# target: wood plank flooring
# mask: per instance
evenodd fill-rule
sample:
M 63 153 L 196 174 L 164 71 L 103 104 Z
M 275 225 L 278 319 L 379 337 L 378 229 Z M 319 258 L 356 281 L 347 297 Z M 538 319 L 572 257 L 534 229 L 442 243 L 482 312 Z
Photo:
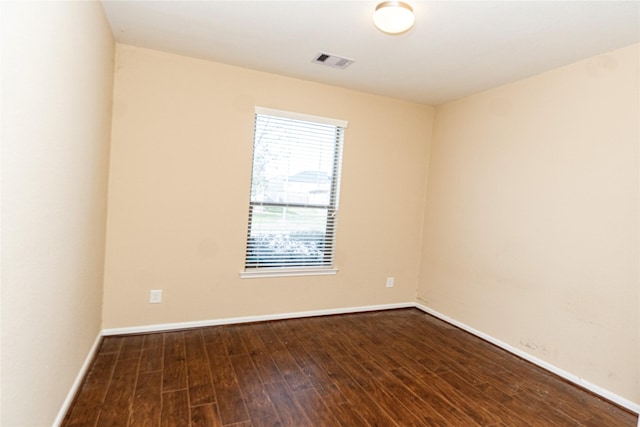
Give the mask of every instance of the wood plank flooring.
M 176 426 L 183 427 L 226 426 L 231 427 L 268 426 L 562 426 L 635 427 L 638 417 L 488 343 L 415 309 L 396 310 L 213 327 L 140 335 L 106 337 L 62 426 Z

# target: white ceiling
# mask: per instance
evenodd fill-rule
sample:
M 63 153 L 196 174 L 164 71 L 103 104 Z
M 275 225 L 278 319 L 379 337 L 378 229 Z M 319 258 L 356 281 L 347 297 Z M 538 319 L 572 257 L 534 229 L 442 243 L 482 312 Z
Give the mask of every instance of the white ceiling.
M 640 1 L 409 1 L 417 17 L 415 26 L 405 34 L 393 36 L 383 34 L 373 26 L 371 16 L 378 1 L 335 1 L 331 0 L 277 1 L 249 1 L 239 0 L 217 1 L 124 1 L 104 0 L 103 4 L 117 42 L 185 55 L 408 100 L 435 105 L 495 87 L 592 56 L 640 42 Z M 312 59 L 320 52 L 347 57 L 356 61 L 343 70 L 312 63 Z

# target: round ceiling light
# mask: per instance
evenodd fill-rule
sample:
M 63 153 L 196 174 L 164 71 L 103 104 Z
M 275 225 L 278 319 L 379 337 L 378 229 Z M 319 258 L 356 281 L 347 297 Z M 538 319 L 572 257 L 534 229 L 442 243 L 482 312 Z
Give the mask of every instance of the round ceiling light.
M 402 33 L 410 29 L 415 24 L 415 17 L 413 13 L 413 10 L 409 4 L 399 1 L 385 1 L 377 5 L 373 17 L 373 21 L 376 27 L 383 32 L 390 34 L 397 34 Z

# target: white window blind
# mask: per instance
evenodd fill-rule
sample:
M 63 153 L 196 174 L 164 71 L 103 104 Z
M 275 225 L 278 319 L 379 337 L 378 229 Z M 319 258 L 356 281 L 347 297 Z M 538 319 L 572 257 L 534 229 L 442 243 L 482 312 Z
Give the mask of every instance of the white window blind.
M 332 268 L 333 262 L 338 206 L 342 147 L 346 122 L 337 120 L 261 108 L 256 108 L 253 158 L 245 268 L 245 272 L 317 268 Z

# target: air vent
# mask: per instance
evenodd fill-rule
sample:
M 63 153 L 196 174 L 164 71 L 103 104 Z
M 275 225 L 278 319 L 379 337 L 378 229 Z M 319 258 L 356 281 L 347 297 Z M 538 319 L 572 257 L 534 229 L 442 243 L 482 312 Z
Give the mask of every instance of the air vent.
M 314 57 L 313 62 L 335 68 L 343 69 L 347 67 L 354 62 L 354 60 L 329 54 L 324 53 L 320 53 Z

